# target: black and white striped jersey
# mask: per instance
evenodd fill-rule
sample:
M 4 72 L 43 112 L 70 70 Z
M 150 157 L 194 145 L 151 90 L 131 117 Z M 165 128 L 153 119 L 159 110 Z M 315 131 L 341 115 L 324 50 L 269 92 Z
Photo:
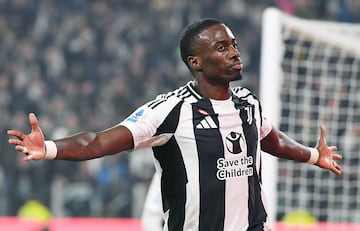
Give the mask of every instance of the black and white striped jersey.
M 261 174 L 260 140 L 268 134 L 272 127 L 262 116 L 260 103 L 256 97 L 247 89 L 240 87 L 234 87 L 230 98 L 226 100 L 214 100 L 203 97 L 197 93 L 190 82 L 184 86 L 166 94 L 159 95 L 155 100 L 149 102 L 138 109 L 121 123 L 129 129 L 133 136 L 135 148 L 152 147 L 154 156 L 156 170 L 161 175 L 161 189 L 165 222 L 164 230 L 175 231 L 221 231 L 266 230 L 267 222 L 266 202 L 261 187 Z

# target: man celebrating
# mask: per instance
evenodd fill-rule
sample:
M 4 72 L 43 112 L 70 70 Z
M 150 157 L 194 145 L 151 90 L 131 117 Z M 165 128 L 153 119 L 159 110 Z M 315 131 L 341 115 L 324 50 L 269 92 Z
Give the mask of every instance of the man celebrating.
M 140 107 L 122 122 L 112 127 L 99 132 L 82 132 L 62 139 L 45 141 L 36 116 L 31 112 L 29 119 L 33 131 L 29 134 L 9 129 L 9 143 L 15 145 L 15 149 L 26 154 L 24 160 L 56 159 L 71 160 L 85 160 L 115 154 L 125 150 L 152 147 L 155 160 L 155 166 L 161 182 L 161 194 L 164 217 L 164 230 L 174 231 L 181 230 L 204 231 L 269 230 L 266 201 L 261 186 L 261 150 L 279 157 L 315 165 L 341 175 L 341 167 L 335 162 L 343 157 L 336 152 L 336 147 L 326 145 L 326 129 L 321 126 L 321 133 L 316 147 L 307 147 L 295 141 L 276 129 L 271 124 L 262 114 L 260 102 L 249 90 L 241 87 L 230 87 L 230 82 L 241 79 L 243 66 L 235 37 L 229 28 L 218 19 L 206 19 L 197 21 L 186 27 L 181 35 L 180 42 L 181 57 L 195 79 L 175 90 L 159 96 Z

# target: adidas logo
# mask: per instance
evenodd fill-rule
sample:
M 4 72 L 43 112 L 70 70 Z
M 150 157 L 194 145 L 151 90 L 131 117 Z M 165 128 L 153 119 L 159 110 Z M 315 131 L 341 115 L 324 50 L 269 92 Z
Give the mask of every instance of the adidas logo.
M 197 129 L 207 129 L 218 128 L 218 127 L 215 123 L 211 117 L 212 116 L 207 116 L 203 118 L 196 126 Z

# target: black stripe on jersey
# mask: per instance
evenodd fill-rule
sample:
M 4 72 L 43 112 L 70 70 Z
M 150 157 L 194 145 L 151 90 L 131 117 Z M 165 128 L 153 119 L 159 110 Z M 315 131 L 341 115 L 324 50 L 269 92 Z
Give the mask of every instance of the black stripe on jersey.
M 186 189 L 186 185 L 188 181 L 184 163 L 180 149 L 174 137 L 172 137 L 164 146 L 153 147 L 154 155 L 158 161 L 162 169 L 161 184 L 161 189 L 163 206 L 163 210 L 166 212 L 170 207 L 173 209 L 169 211 L 168 228 L 169 231 L 183 231 L 182 226 L 183 228 L 185 217 Z M 180 101 L 169 114 L 161 125 L 157 129 L 156 135 L 164 133 L 174 133 L 178 125 L 180 110 L 183 101 Z
M 251 97 L 258 101 L 258 99 L 256 95 L 255 95 L 250 91 L 246 88 L 238 86 L 239 87 L 234 87 L 232 88 L 232 92 L 239 98 L 246 101 L 249 97 Z M 245 95 L 238 95 L 238 93 L 242 92 L 242 91 L 246 93 L 247 91 L 247 94 Z
M 180 97 L 180 98 L 184 99 L 188 98 L 192 96 L 191 92 L 187 91 L 185 91 L 179 95 Z
M 203 97 L 200 95 L 199 95 L 193 87 L 193 85 L 191 85 L 195 82 L 191 81 L 193 82 L 189 82 L 186 86 L 189 91 L 193 97 L 194 97 L 198 100 L 199 100 Z
M 166 94 L 159 95 L 156 99 L 148 103 L 147 106 L 152 109 L 156 108 L 158 106 L 172 96 L 175 96 L 183 100 L 192 96 L 193 96 L 192 92 L 188 90 L 190 89 L 189 88 L 185 86 L 186 87 L 182 87 L 174 91 L 170 92 Z
M 147 106 L 152 109 L 153 109 L 159 105 L 163 102 L 167 101 L 165 100 L 167 99 L 157 99 L 159 100 L 154 100 L 150 102 L 149 102 Z
M 252 105 L 247 102 L 242 100 L 238 101 L 233 98 L 234 103 L 236 108 L 240 109 L 240 117 L 243 122 L 242 125 L 245 138 L 246 136 L 247 152 L 247 156 L 253 156 L 253 162 L 252 166 L 254 170 L 253 175 L 248 177 L 249 193 L 248 207 L 249 213 L 248 215 L 249 231 L 263 230 L 263 225 L 266 220 L 267 214 L 264 207 L 261 196 L 261 191 L 259 177 L 256 170 L 256 156 L 258 140 L 259 139 L 256 125 L 255 110 L 255 105 Z M 248 117 L 251 116 L 251 119 Z
M 251 93 L 248 94 L 238 98 L 241 100 L 246 100 L 250 97 L 253 97 L 253 94 Z
M 235 94 L 239 93 L 242 89 L 245 89 L 243 87 L 237 86 L 238 87 L 233 87 L 232 90 Z
M 199 166 L 200 198 L 200 208 L 199 227 L 199 231 L 216 231 L 223 230 L 224 226 L 225 208 L 225 181 L 218 180 L 216 176 L 217 168 L 217 161 L 219 158 L 224 157 L 224 148 L 221 134 L 219 130 L 219 123 L 217 115 L 214 111 L 210 101 L 204 97 L 192 105 L 193 117 L 194 131 L 198 152 Z M 206 115 L 202 114 L 205 110 L 211 118 L 216 123 L 216 128 L 196 128 L 196 125 L 205 119 Z

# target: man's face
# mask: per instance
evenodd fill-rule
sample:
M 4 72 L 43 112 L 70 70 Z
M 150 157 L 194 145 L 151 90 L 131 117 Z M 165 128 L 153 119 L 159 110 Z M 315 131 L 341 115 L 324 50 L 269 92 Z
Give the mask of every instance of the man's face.
M 230 81 L 241 79 L 241 74 L 243 66 L 240 58 L 240 54 L 237 48 L 237 42 L 233 34 L 229 28 L 222 24 L 214 25 L 200 33 L 198 39 L 198 45 L 193 52 L 198 61 L 198 71 L 202 73 L 203 76 L 209 80 L 221 83 L 227 83 Z

